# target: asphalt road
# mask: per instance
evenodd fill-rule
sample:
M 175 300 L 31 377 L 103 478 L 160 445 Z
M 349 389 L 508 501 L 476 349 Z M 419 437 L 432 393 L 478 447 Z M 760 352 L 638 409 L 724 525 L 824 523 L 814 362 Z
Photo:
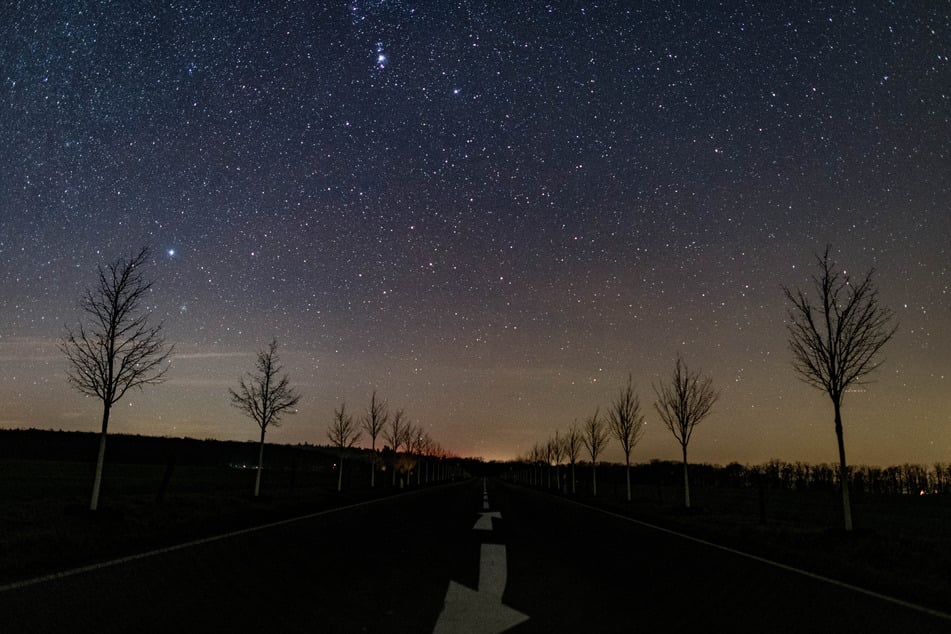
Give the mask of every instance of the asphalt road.
M 550 495 L 490 481 L 487 492 L 479 480 L 427 490 L 24 587 L 0 591 L 0 632 L 434 632 L 491 630 L 492 604 L 504 611 L 529 617 L 511 632 L 806 632 L 951 631 L 951 622 L 594 511 Z M 470 619 L 471 627 L 459 625 L 459 618 Z

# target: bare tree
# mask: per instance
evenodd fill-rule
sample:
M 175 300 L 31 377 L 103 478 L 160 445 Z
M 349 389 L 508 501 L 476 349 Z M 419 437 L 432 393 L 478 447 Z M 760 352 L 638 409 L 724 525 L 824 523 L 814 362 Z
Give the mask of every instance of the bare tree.
M 403 459 L 400 463 L 402 472 L 406 474 L 407 482 L 409 481 L 414 470 L 418 473 L 418 443 L 421 436 L 421 427 L 412 424 L 412 422 L 407 422 L 404 432 L 404 442 L 405 450 Z
M 418 453 L 420 457 L 420 465 L 417 479 L 417 483 L 420 484 L 420 476 L 423 480 L 427 485 L 430 481 L 430 472 L 431 458 L 433 457 L 436 445 L 429 433 L 424 431 L 422 432 L 418 441 Z
M 571 490 L 572 494 L 576 494 L 576 487 L 575 466 L 578 460 L 583 443 L 583 436 L 577 425 L 577 421 L 574 422 L 568 430 L 564 440 L 565 457 L 569 462 L 571 469 Z
M 608 422 L 611 433 L 618 441 L 625 456 L 627 501 L 631 502 L 630 457 L 631 453 L 643 434 L 644 430 L 644 417 L 641 413 L 641 407 L 639 397 L 633 389 L 632 379 L 629 374 L 627 387 L 622 389 L 610 408 L 608 414 Z
M 557 430 L 554 437 L 550 442 L 551 444 L 551 453 L 555 467 L 556 487 L 561 490 L 562 482 L 560 471 L 560 465 L 565 458 L 565 445 L 564 438 L 560 437 Z
M 375 445 L 377 439 L 383 431 L 388 420 L 387 405 L 386 401 L 379 401 L 377 398 L 376 389 L 372 392 L 370 405 L 367 409 L 361 424 L 362 428 L 371 438 L 371 488 L 375 486 L 375 475 L 378 457 L 376 452 Z
M 254 496 L 259 497 L 262 470 L 265 436 L 268 427 L 278 427 L 284 414 L 291 413 L 301 398 L 290 385 L 287 374 L 280 376 L 283 368 L 280 364 L 277 352 L 278 345 L 275 338 L 269 345 L 268 350 L 258 350 L 254 372 L 248 372 L 246 378 L 240 378 L 238 390 L 228 388 L 232 405 L 253 419 L 260 428 L 260 439 L 257 471 L 254 489 Z
M 664 424 L 679 442 L 682 447 L 685 507 L 690 509 L 690 500 L 687 453 L 688 444 L 697 425 L 708 415 L 719 396 L 719 392 L 713 389 L 711 377 L 703 376 L 698 372 L 690 372 L 683 361 L 682 357 L 678 354 L 675 370 L 669 382 L 652 386 L 658 400 L 653 404 Z
M 396 486 L 396 455 L 403 444 L 406 436 L 407 426 L 404 420 L 404 411 L 398 408 L 393 417 L 389 419 L 389 427 L 382 431 L 383 438 L 389 445 L 394 455 L 394 462 L 392 466 L 392 485 Z
M 552 488 L 552 472 L 554 464 L 555 450 L 554 448 L 553 439 L 549 439 L 542 447 L 543 459 L 545 463 L 547 483 L 547 488 Z
M 804 292 L 783 287 L 784 294 L 792 305 L 788 310 L 789 344 L 793 354 L 793 367 L 804 382 L 826 392 L 833 403 L 835 432 L 838 445 L 840 478 L 845 530 L 852 531 L 852 521 L 849 491 L 849 478 L 844 443 L 841 409 L 843 398 L 850 386 L 868 383 L 862 379 L 881 365 L 880 351 L 896 332 L 898 325 L 892 325 L 893 313 L 880 304 L 877 288 L 872 281 L 874 269 L 870 270 L 857 284 L 853 284 L 846 273 L 837 272 L 828 246 L 823 255 L 817 258 L 819 273 L 810 277 L 816 297 L 812 299 Z
M 597 488 L 596 467 L 598 458 L 603 451 L 607 444 L 608 438 L 608 431 L 604 425 L 604 420 L 600 417 L 599 408 L 596 408 L 595 413 L 584 421 L 582 432 L 582 441 L 590 456 L 592 468 L 592 491 L 594 496 L 597 496 Z
M 337 488 L 338 493 L 342 490 L 343 468 L 344 461 L 347 451 L 353 447 L 361 438 L 361 433 L 357 427 L 352 415 L 346 413 L 346 404 L 342 402 L 340 408 L 334 410 L 334 418 L 328 429 L 327 435 L 331 442 L 339 451 L 338 477 Z
M 539 454 L 540 450 L 537 441 L 526 454 L 525 461 L 528 467 L 528 481 L 531 486 L 536 486 L 536 471 L 539 460 Z
M 80 393 L 99 399 L 103 405 L 99 448 L 90 505 L 90 511 L 97 511 L 102 475 L 108 426 L 112 406 L 132 388 L 161 383 L 168 368 L 167 362 L 173 347 L 166 348 L 161 324 L 150 326 L 148 322 L 151 315 L 142 305 L 152 286 L 140 273 L 149 256 L 149 250 L 143 247 L 138 254 L 125 259 L 118 259 L 104 267 L 98 267 L 98 285 L 86 290 L 78 304 L 88 323 L 81 321 L 76 330 L 66 326 L 66 334 L 59 347 L 69 362 L 67 373 L 68 380 Z

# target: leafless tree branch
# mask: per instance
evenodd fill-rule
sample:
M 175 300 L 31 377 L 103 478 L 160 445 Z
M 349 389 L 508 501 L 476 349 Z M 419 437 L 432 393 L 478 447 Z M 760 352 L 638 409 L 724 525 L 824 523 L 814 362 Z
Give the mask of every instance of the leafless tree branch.
M 143 277 L 142 270 L 150 255 L 148 247 L 125 259 L 118 259 L 104 267 L 99 267 L 97 285 L 85 291 L 78 306 L 85 317 L 74 329 L 68 326 L 60 348 L 68 362 L 67 376 L 69 383 L 81 393 L 98 398 L 103 404 L 100 445 L 96 468 L 90 510 L 97 510 L 106 439 L 111 409 L 129 390 L 163 382 L 173 347 L 166 347 L 162 332 L 163 324 L 149 326 L 150 313 L 143 306 L 152 284 Z

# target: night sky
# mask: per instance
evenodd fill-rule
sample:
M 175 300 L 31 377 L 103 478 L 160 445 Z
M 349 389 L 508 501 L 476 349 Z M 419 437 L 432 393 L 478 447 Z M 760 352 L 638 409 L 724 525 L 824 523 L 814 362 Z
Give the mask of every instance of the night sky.
M 258 428 L 229 404 L 228 392 L 273 336 L 301 398 L 300 411 L 267 435 L 275 443 L 326 443 L 326 429 L 339 402 L 362 412 L 374 388 L 449 451 L 488 458 L 512 458 L 610 403 L 631 373 L 647 412 L 648 429 L 633 459 L 679 458 L 679 446 L 653 412 L 651 384 L 672 371 L 677 354 L 713 377 L 722 398 L 690 442 L 691 461 L 836 460 L 831 401 L 796 378 L 786 344 L 784 286 L 804 286 L 827 243 L 841 268 L 858 275 L 874 266 L 882 300 L 901 323 L 873 383 L 846 396 L 843 413 L 849 462 L 880 465 L 951 460 L 951 208 L 951 5 L 947 3 L 779 3 L 360 1 L 349 2 L 13 2 L 0 11 L 0 426 L 98 430 L 101 406 L 70 388 L 57 342 L 79 318 L 78 301 L 100 265 L 150 245 L 151 308 L 176 349 L 166 384 L 129 394 L 113 411 L 112 432 L 253 440 Z M 606 459 L 622 459 L 614 444 Z

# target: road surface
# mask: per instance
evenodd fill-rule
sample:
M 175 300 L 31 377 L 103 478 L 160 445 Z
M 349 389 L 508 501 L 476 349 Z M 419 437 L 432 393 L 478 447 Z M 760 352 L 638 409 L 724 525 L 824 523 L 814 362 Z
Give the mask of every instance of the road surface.
M 158 632 L 181 631 L 366 632 L 516 632 L 698 632 L 951 631 L 951 620 L 902 606 L 589 509 L 558 497 L 493 481 L 474 480 L 425 490 L 24 586 L 0 589 L 0 632 Z

